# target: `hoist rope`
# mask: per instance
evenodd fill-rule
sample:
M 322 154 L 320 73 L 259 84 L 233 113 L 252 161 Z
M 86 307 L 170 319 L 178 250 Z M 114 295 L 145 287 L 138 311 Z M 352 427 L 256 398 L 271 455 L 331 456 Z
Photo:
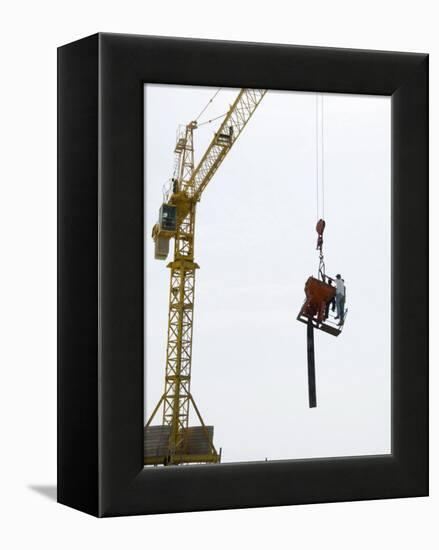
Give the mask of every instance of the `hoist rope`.
M 316 165 L 316 206 L 317 230 L 319 225 L 323 221 L 323 226 L 319 234 L 319 238 L 317 248 L 319 252 L 318 278 L 325 281 L 325 267 L 324 256 L 322 248 L 323 244 L 323 231 L 325 226 L 324 217 L 324 133 L 323 120 L 324 118 L 323 103 L 324 98 L 322 94 L 316 94 L 315 115 Z
M 325 204 L 325 192 L 324 185 L 325 187 L 324 174 L 324 96 L 321 94 L 316 94 L 315 122 L 316 158 L 316 219 L 324 218 Z
M 321 169 L 322 191 L 322 217 L 324 220 L 325 198 L 325 189 L 324 184 L 325 186 L 324 177 L 324 97 L 322 94 L 321 99 Z
M 222 118 L 227 115 L 227 112 L 224 113 L 218 116 L 200 123 L 197 124 L 198 127 L 208 124 L 217 120 L 221 118 Z
M 218 94 L 222 88 L 219 88 L 207 103 L 200 113 L 199 114 L 195 119 L 195 121 L 199 121 L 198 120 L 206 110 L 213 101 Z
M 316 147 L 315 145 L 316 153 L 316 219 L 319 220 L 319 130 L 318 132 L 319 124 L 319 96 L 320 95 L 316 94 L 315 120 L 316 125 L 315 128 L 315 133 Z

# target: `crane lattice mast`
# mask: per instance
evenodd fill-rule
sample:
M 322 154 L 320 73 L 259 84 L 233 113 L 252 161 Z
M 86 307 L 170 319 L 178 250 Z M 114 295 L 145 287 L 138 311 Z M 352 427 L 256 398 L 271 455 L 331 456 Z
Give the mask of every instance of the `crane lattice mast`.
M 169 239 L 174 238 L 174 259 L 168 265 L 171 271 L 170 278 L 168 325 L 165 382 L 164 392 L 145 426 L 145 464 L 176 464 L 196 462 L 220 462 L 220 456 L 213 444 L 213 427 L 205 425 L 190 390 L 192 352 L 195 273 L 199 266 L 194 260 L 194 249 L 196 206 L 200 200 L 203 192 L 253 114 L 267 91 L 259 89 L 242 89 L 231 106 L 198 165 L 194 168 L 194 155 L 193 134 L 198 125 L 196 121 L 190 122 L 178 138 L 175 150 L 178 158 L 178 171 L 171 191 L 160 211 L 159 222 L 152 228 L 156 247 L 156 258 L 165 259 L 169 251 Z M 191 403 L 202 426 L 198 427 L 189 427 L 189 413 Z M 162 426 L 152 426 L 151 424 L 163 404 Z

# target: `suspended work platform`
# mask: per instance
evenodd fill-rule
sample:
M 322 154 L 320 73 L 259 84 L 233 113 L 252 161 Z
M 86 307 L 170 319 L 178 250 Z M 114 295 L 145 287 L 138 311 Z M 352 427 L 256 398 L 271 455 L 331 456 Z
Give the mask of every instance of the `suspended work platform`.
M 339 326 L 335 317 L 333 313 L 330 313 L 328 317 L 324 322 L 320 322 L 312 317 L 311 321 L 313 328 L 320 330 L 329 334 L 333 336 L 338 336 L 341 334 L 344 325 Z M 308 323 L 309 317 L 303 314 L 301 309 L 297 317 L 297 320 L 307 325 Z M 347 313 L 345 312 L 345 318 Z
M 347 309 L 343 314 L 343 319 L 338 321 L 334 312 L 336 307 L 336 289 L 333 285 L 334 280 L 324 274 L 324 272 L 320 271 L 322 279 L 318 279 L 314 277 L 309 277 L 305 285 L 305 291 L 306 299 L 299 312 L 297 320 L 307 325 L 307 344 L 309 405 L 311 409 L 317 407 L 314 343 L 314 329 L 320 330 L 334 336 L 339 336 L 343 329 L 344 323 L 346 319 Z

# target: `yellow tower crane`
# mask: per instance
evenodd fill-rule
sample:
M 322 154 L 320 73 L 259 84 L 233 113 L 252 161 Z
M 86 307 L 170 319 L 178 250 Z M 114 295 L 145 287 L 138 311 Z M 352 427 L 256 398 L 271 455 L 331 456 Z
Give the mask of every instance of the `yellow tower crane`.
M 168 265 L 171 271 L 170 282 L 165 383 L 164 391 L 146 424 L 144 436 L 144 465 L 165 465 L 189 463 L 218 463 L 221 458 L 213 443 L 213 426 L 206 426 L 190 390 L 195 279 L 195 273 L 198 266 L 194 260 L 194 251 L 196 207 L 205 189 L 255 111 L 267 91 L 260 89 L 242 89 L 231 106 L 198 165 L 194 166 L 193 132 L 197 127 L 197 121 L 190 122 L 177 139 L 175 151 L 177 158 L 177 172 L 171 189 L 160 209 L 158 222 L 151 231 L 155 242 L 155 258 L 163 260 L 168 256 L 170 239 L 174 239 L 174 259 Z M 189 410 L 191 404 L 201 425 L 189 427 Z M 161 425 L 151 425 L 160 407 L 163 409 Z

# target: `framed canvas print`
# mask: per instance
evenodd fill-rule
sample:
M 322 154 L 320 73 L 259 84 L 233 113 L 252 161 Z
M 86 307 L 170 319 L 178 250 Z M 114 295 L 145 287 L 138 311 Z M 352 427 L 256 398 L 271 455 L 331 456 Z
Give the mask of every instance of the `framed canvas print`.
M 428 55 L 125 35 L 100 33 L 58 49 L 59 312 L 58 367 L 58 501 L 98 517 L 428 495 Z

